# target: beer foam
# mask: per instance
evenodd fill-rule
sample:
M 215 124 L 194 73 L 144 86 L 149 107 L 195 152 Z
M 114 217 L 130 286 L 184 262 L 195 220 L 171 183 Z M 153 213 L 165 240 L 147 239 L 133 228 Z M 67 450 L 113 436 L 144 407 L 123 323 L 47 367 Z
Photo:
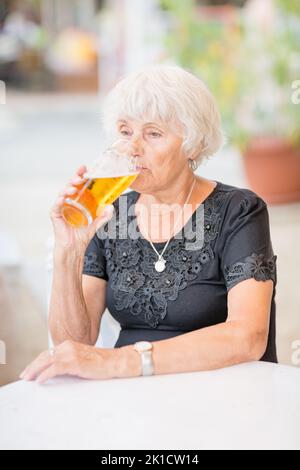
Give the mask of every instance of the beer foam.
M 126 155 L 120 155 L 115 152 L 111 151 L 105 151 L 101 156 L 101 157 L 94 161 L 91 166 L 88 170 L 84 175 L 84 177 L 89 179 L 104 178 L 126 176 L 134 175 L 138 173 L 138 170 L 134 166 L 134 162 L 133 158 Z
M 86 179 L 91 179 L 108 178 L 112 178 L 124 176 L 132 176 L 139 173 L 137 170 L 130 172 L 131 171 L 123 172 L 119 170 L 113 173 L 114 172 L 99 172 L 94 171 L 90 170 L 92 171 L 88 171 L 82 176 Z

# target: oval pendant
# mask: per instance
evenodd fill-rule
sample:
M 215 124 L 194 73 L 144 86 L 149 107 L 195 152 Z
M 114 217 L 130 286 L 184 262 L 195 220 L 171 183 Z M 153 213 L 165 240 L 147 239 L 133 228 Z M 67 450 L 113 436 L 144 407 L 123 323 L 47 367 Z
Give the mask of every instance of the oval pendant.
M 155 270 L 158 272 L 163 272 L 165 269 L 166 261 L 163 259 L 159 259 L 159 260 L 155 262 L 154 267 L 155 265 Z

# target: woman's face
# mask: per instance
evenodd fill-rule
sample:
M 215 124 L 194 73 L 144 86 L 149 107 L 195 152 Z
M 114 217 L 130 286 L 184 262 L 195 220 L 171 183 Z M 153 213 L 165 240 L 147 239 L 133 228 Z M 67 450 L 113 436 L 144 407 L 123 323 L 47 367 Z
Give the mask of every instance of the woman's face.
M 188 168 L 187 160 L 181 149 L 182 141 L 179 128 L 177 132 L 173 129 L 160 122 L 144 122 L 126 119 L 118 121 L 118 136 L 129 141 L 132 155 L 137 156 L 138 165 L 142 168 L 139 175 L 130 187 L 134 190 L 140 193 L 150 193 L 167 188 L 182 172 Z

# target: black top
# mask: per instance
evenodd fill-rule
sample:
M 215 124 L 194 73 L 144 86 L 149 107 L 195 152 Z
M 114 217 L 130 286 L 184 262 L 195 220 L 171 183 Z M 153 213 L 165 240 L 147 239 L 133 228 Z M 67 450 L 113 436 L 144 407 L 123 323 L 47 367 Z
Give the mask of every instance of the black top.
M 250 190 L 240 188 L 217 182 L 217 186 L 205 200 L 195 211 L 183 229 L 172 238 L 163 256 L 167 261 L 165 270 L 159 274 L 153 266 L 158 257 L 150 244 L 142 235 L 137 225 L 134 206 L 140 194 L 134 191 L 123 194 L 114 204 L 115 213 L 112 219 L 97 232 L 86 250 L 83 273 L 107 280 L 107 307 L 112 316 L 121 324 L 121 330 L 115 347 L 121 347 L 142 340 L 155 341 L 169 338 L 191 331 L 225 322 L 227 318 L 227 292 L 238 283 L 251 277 L 259 281 L 272 279 L 274 283 L 271 311 L 269 335 L 267 349 L 261 361 L 277 362 L 275 339 L 275 298 L 277 278 L 276 273 L 276 256 L 274 256 L 270 237 L 268 209 L 264 200 Z M 158 252 L 162 252 L 166 242 L 154 244 Z

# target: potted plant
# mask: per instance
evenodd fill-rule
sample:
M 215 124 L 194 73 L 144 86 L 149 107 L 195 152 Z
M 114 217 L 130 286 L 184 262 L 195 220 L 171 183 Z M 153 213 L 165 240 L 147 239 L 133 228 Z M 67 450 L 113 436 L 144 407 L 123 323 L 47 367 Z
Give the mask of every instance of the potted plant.
M 225 131 L 231 144 L 238 146 L 243 156 L 247 178 L 252 189 L 263 197 L 268 203 L 280 203 L 300 200 L 300 107 L 293 98 L 293 87 L 300 77 L 300 2 L 296 0 L 249 0 L 244 9 L 232 6 L 227 15 L 213 14 L 207 15 L 205 8 L 192 0 L 181 2 L 174 0 L 164 0 L 173 18 L 172 26 L 167 38 L 167 47 L 172 56 L 185 67 L 195 73 L 207 83 L 218 101 L 222 115 Z
M 286 203 L 300 200 L 300 107 L 293 98 L 294 91 L 293 87 L 300 75 L 300 2 L 293 0 L 274 0 L 268 2 L 270 7 L 263 12 L 256 12 L 251 21 L 251 13 L 245 23 L 245 34 L 242 41 L 242 47 L 244 51 L 244 66 L 249 69 L 248 78 L 252 85 L 248 87 L 250 93 L 241 100 L 241 105 L 237 115 L 244 138 L 242 145 L 242 153 L 247 177 L 251 187 L 269 203 Z

